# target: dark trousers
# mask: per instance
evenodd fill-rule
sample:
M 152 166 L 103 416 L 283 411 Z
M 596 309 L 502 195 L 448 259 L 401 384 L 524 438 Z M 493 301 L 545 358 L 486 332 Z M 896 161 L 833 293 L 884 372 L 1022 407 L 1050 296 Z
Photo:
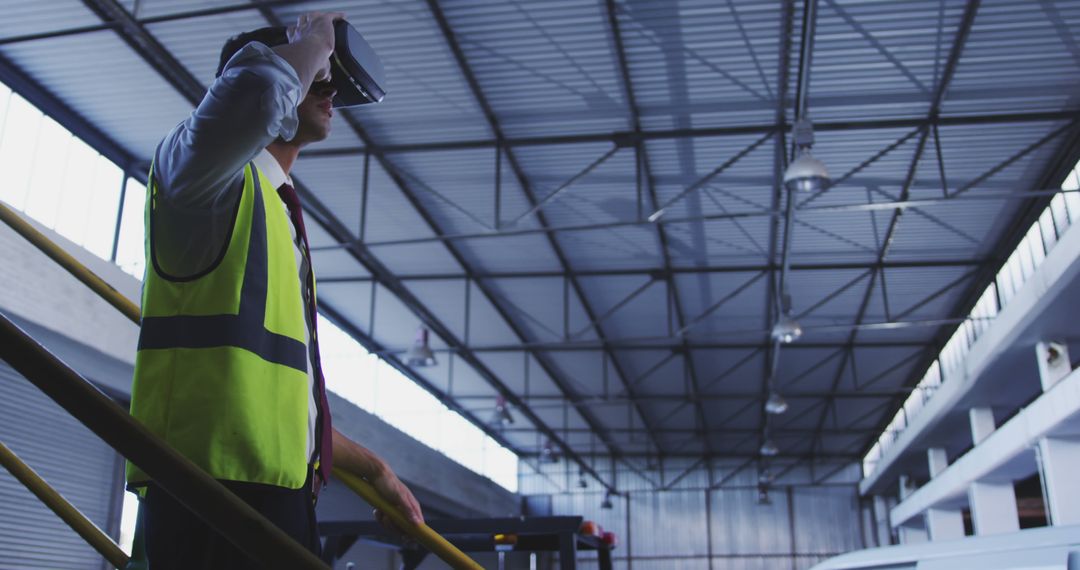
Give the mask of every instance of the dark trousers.
M 146 554 L 151 570 L 184 570 L 207 569 L 252 570 L 266 568 L 244 554 L 161 488 L 151 483 L 143 500 Z M 291 537 L 317 555 L 321 550 L 315 515 L 310 474 L 303 488 L 294 490 L 270 485 L 221 481 L 225 486 Z

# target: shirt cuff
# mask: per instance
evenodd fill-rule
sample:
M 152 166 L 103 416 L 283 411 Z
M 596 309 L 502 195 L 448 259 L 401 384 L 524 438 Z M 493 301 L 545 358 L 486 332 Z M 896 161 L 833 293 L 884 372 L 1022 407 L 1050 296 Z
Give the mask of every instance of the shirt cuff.
M 267 133 L 272 136 L 290 140 L 295 136 L 299 124 L 297 108 L 303 98 L 299 77 L 292 65 L 278 55 L 269 47 L 259 42 L 251 42 L 244 46 L 229 60 L 223 71 L 223 77 L 238 75 L 245 70 L 255 71 L 270 79 L 271 87 L 265 90 L 261 97 L 260 104 L 275 118 L 267 123 Z

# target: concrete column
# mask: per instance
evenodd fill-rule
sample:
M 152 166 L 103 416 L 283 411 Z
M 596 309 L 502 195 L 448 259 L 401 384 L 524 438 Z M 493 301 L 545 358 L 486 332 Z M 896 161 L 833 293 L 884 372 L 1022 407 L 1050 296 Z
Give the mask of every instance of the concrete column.
M 891 537 L 890 528 L 888 522 L 888 505 L 884 497 L 880 496 L 873 496 L 872 501 L 873 525 L 876 541 L 879 546 L 886 546 L 891 544 Z
M 973 444 L 978 445 L 988 437 L 996 428 L 993 412 L 991 408 L 973 408 L 969 410 L 969 418 Z
M 968 490 L 968 494 L 973 526 L 975 534 L 980 536 L 985 535 L 1006 533 L 1019 531 L 1019 518 L 1014 487 L 1012 482 L 997 483 L 983 482 L 974 482 Z
M 929 535 L 924 521 L 916 517 L 898 526 L 897 531 L 900 544 L 914 544 L 929 542 Z M 908 498 L 915 490 L 907 475 L 900 475 L 898 483 L 899 489 L 898 495 L 901 502 Z
M 910 544 L 917 544 L 929 542 L 929 536 L 926 528 L 915 526 L 912 524 L 907 524 L 899 526 L 899 537 L 900 543 L 905 545 Z
M 898 484 L 899 487 L 898 494 L 900 501 L 905 500 L 914 490 L 912 485 L 911 485 L 909 476 L 900 474 Z
M 959 510 L 947 509 L 928 509 L 925 515 L 926 527 L 931 541 L 951 540 L 963 538 L 965 536 L 962 512 Z
M 1038 445 L 1041 477 L 1048 503 L 1047 507 L 1051 525 L 1055 526 L 1075 524 L 1080 524 L 1080 485 L 1077 478 L 1080 473 L 1080 441 L 1067 439 L 1051 438 L 1043 438 Z
M 941 509 L 932 508 L 925 511 L 925 524 L 930 540 L 934 541 L 958 539 L 965 536 L 961 511 L 957 509 Z M 929 448 L 927 452 L 928 467 L 931 478 L 935 478 L 945 471 L 948 466 L 947 454 L 945 448 Z
M 1044 392 L 1068 375 L 1071 371 L 1071 362 L 1069 357 L 1067 345 L 1063 342 L 1049 341 L 1043 341 L 1036 344 L 1036 355 L 1042 388 Z
M 943 448 L 931 448 L 927 450 L 927 456 L 930 478 L 935 478 L 948 467 L 948 463 L 946 450 Z

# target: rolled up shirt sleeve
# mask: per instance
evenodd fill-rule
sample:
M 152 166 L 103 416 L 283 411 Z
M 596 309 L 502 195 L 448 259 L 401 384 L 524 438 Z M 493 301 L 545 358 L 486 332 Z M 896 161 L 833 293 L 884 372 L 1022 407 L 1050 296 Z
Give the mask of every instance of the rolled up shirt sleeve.
M 298 127 L 297 107 L 303 98 L 299 77 L 291 65 L 265 45 L 254 41 L 238 51 L 231 59 L 192 114 L 168 134 L 156 151 L 154 172 L 159 188 L 159 197 L 172 206 L 187 209 L 222 210 L 234 203 L 229 194 L 239 186 L 232 183 L 240 174 L 244 165 L 276 138 L 292 139 Z

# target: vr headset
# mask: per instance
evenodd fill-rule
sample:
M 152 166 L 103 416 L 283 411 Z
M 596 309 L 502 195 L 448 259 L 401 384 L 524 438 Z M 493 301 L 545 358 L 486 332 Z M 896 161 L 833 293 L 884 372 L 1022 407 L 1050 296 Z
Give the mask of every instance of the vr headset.
M 367 104 L 380 102 L 385 96 L 385 76 L 383 66 L 379 57 L 358 31 L 345 20 L 334 21 L 335 32 L 335 48 L 330 58 L 331 70 L 331 83 L 337 92 L 332 102 L 334 108 L 352 107 Z

